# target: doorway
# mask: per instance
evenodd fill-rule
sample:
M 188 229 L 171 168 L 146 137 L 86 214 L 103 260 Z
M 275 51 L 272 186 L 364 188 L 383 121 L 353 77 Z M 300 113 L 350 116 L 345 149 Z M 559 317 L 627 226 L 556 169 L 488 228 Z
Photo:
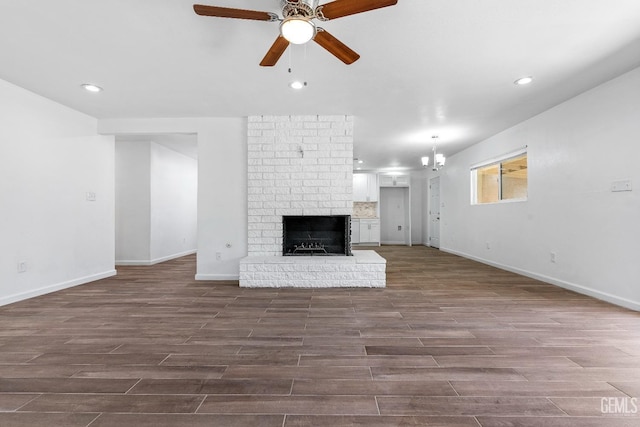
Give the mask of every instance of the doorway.
M 440 218 L 441 220 L 440 209 L 441 205 L 440 198 L 440 176 L 432 178 L 429 182 L 429 246 L 436 248 L 440 248 Z
M 193 134 L 117 134 L 115 141 L 115 265 L 152 265 L 172 259 L 195 253 L 197 249 L 197 223 L 198 181 L 197 136 Z
M 409 187 L 380 187 L 380 210 L 381 244 L 396 245 L 404 245 L 411 246 L 410 195 Z

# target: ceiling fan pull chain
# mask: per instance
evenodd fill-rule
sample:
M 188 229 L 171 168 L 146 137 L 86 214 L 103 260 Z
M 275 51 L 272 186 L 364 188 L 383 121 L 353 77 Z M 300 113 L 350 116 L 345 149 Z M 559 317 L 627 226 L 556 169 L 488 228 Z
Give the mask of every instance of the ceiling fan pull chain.
M 288 70 L 289 68 L 289 73 L 293 72 L 292 71 L 292 54 L 293 56 L 292 50 L 293 52 L 293 47 L 292 47 L 288 49 L 288 55 L 289 65 Z

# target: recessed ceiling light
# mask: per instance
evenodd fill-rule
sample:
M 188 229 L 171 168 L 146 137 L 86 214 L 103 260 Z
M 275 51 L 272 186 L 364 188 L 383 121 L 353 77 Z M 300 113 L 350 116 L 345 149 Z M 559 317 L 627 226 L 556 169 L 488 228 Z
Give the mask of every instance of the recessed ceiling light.
M 100 92 L 103 90 L 102 88 L 98 86 L 93 84 L 86 83 L 81 85 L 84 89 L 90 92 L 94 92 L 95 93 Z
M 308 83 L 304 82 L 296 80 L 296 81 L 291 82 L 289 86 L 294 89 L 299 90 L 305 87 L 307 84 Z
M 514 84 L 519 85 L 525 85 L 529 84 L 533 81 L 533 77 L 529 76 L 528 76 L 517 79 L 518 80 L 514 81 Z
M 362 160 L 358 160 L 358 162 L 357 160 L 358 164 L 362 164 L 365 162 Z

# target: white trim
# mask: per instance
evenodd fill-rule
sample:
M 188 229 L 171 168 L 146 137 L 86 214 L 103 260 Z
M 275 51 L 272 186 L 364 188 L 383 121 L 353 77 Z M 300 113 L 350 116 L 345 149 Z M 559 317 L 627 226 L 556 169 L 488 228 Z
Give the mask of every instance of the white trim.
M 441 251 L 456 255 L 504 270 L 560 287 L 577 293 L 595 298 L 616 305 L 632 310 L 640 312 L 640 302 L 632 300 L 596 290 L 577 284 L 558 279 L 544 275 L 501 264 L 461 252 L 449 249 L 441 248 Z
M 239 274 L 195 274 L 195 280 L 202 281 L 239 281 Z
M 470 170 L 478 169 L 478 168 L 507 160 L 514 157 L 527 153 L 528 148 L 529 147 L 525 146 L 518 149 L 508 153 L 474 164 L 470 166 Z
M 54 292 L 81 285 L 91 282 L 114 276 L 117 274 L 116 270 L 109 270 L 105 272 L 83 277 L 65 282 L 54 284 L 24 293 L 16 294 L 6 297 L 0 299 L 0 306 L 10 304 Z
M 472 203 L 472 205 L 476 206 L 491 205 L 507 203 L 527 202 L 528 201 L 528 197 L 524 198 L 504 199 L 493 202 L 477 203 L 479 202 Z
M 184 256 L 191 255 L 197 253 L 197 250 L 190 250 L 184 252 L 170 255 L 152 260 L 116 260 L 115 263 L 116 266 L 149 266 L 153 265 L 174 259 L 180 258 Z
M 380 244 L 383 245 L 398 245 L 409 246 L 406 241 L 381 241 Z

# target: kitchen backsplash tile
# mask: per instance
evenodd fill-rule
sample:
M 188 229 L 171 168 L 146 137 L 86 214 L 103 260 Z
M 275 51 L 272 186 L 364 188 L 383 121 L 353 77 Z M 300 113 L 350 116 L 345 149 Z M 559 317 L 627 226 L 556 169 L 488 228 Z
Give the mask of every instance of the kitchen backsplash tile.
M 377 218 L 377 202 L 353 202 L 353 218 Z

